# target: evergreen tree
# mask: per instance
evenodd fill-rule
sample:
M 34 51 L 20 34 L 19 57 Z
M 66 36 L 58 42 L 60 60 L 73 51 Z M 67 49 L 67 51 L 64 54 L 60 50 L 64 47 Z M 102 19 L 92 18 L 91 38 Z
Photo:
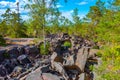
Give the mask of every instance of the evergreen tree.
M 2 35 L 5 31 L 7 33 L 3 34 L 9 36 L 14 37 L 25 37 L 25 32 L 24 34 L 25 28 L 25 27 L 21 18 L 19 16 L 18 18 L 18 13 L 14 12 L 11 11 L 9 7 L 4 14 L 2 14 L 3 19 L 1 23 L 1 31 L 2 29 L 1 33 Z

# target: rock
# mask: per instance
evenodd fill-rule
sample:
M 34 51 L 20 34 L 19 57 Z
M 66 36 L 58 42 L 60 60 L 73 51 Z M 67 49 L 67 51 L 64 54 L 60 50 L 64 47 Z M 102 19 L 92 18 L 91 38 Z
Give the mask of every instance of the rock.
M 59 76 L 48 73 L 44 73 L 42 74 L 43 80 L 61 80 L 59 77 Z
M 26 46 L 18 46 L 17 49 L 20 55 L 23 54 L 25 54 L 25 50 L 24 47 Z
M 10 56 L 10 58 L 17 58 L 19 55 L 19 50 L 18 52 L 17 47 L 8 47 L 7 51 L 5 52 L 8 53 Z
M 20 64 L 18 62 L 17 59 L 13 59 L 15 58 L 11 59 L 10 58 L 11 64 L 11 66 L 15 67 L 16 66 Z
M 5 80 L 4 77 L 0 77 L 0 80 Z
M 8 74 L 10 74 L 14 68 L 14 66 L 10 63 L 12 62 L 8 59 L 6 59 L 2 62 L 2 66 L 3 64 L 6 69 Z
M 92 58 L 96 57 L 96 53 L 98 52 L 98 49 L 90 49 L 90 51 L 88 57 L 88 58 Z
M 0 50 L 0 64 L 4 59 L 3 53 L 4 54 L 6 50 L 5 49 L 1 49 L 3 50 Z
M 8 73 L 6 69 L 3 65 L 0 65 L 0 77 L 5 77 Z
M 38 70 L 36 71 L 31 73 L 27 76 L 25 80 L 43 80 L 42 75 L 40 74 L 42 74 L 40 70 Z
M 85 77 L 85 73 L 81 73 L 79 76 L 79 79 L 77 80 L 86 80 Z
M 16 66 L 12 72 L 11 75 L 11 77 L 16 77 L 23 72 L 23 67 L 20 66 Z
M 57 56 L 57 54 L 58 53 L 54 52 L 53 53 L 51 56 L 51 61 L 54 61 Z
M 50 58 L 51 59 L 51 63 L 55 61 L 57 62 L 61 62 L 62 64 L 63 60 L 62 56 L 60 56 L 55 52 L 54 51 Z
M 90 74 L 85 73 L 85 80 L 93 80 L 94 76 L 94 74 L 92 73 L 88 73 Z
M 67 79 L 69 78 L 66 72 L 63 67 L 63 65 L 59 62 L 55 62 L 51 63 L 51 65 L 54 70 L 59 72 L 65 79 L 65 80 L 69 80 Z
M 69 75 L 70 80 L 76 80 L 78 76 L 79 72 L 80 71 L 74 70 L 69 70 L 71 69 L 67 70 L 67 74 Z
M 33 46 L 27 46 L 23 49 L 25 49 L 26 54 L 39 54 L 39 49 L 38 51 L 37 47 Z
M 74 54 L 72 55 L 68 56 L 70 57 L 64 58 L 64 60 L 63 65 L 66 66 L 71 66 L 75 64 L 75 55 Z
M 31 63 L 31 62 L 28 57 L 27 55 L 20 55 L 17 59 L 20 63 L 21 64 L 25 66 L 28 66 L 26 65 Z
M 5 79 L 2 80 L 15 80 L 15 78 L 19 79 L 20 80 L 87 80 L 92 80 L 93 78 L 93 74 L 91 69 L 90 71 L 89 67 L 92 65 L 96 65 L 94 63 L 98 60 L 96 56 L 96 50 L 93 49 L 89 50 L 95 45 L 91 41 L 84 39 L 81 37 L 73 35 L 74 36 L 70 36 L 66 33 L 58 35 L 59 34 L 51 34 L 46 37 L 46 41 L 50 42 L 51 46 L 49 50 L 51 54 L 49 55 L 40 55 L 39 52 L 39 46 L 44 42 L 42 41 L 35 45 L 23 45 L 25 46 L 19 45 L 21 46 L 17 45 L 8 46 L 7 49 L 3 50 L 0 49 L 0 80 L 4 77 Z M 72 45 L 72 47 L 69 47 L 69 48 L 63 45 L 65 41 L 69 41 Z
M 44 73 L 50 72 L 50 65 L 46 65 L 48 66 L 44 66 L 41 68 L 41 72 Z
M 11 80 L 20 80 L 15 78 L 14 78 L 12 79 L 8 79 Z
M 76 53 L 76 58 L 75 65 L 77 65 L 83 73 L 84 71 L 85 66 L 89 53 L 89 49 L 87 48 L 83 48 L 79 49 L 79 50 L 77 54 Z

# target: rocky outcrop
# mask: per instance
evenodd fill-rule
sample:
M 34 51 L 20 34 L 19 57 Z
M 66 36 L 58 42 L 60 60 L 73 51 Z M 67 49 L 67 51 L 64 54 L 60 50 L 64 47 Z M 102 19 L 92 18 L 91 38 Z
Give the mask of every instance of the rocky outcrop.
M 93 65 L 97 63 L 96 52 L 98 51 L 91 48 L 95 45 L 93 42 L 92 42 L 81 37 L 77 36 L 70 36 L 66 33 L 61 35 L 49 35 L 46 37 L 46 41 L 50 43 L 50 50 L 49 48 L 50 54 L 48 55 L 40 55 L 39 47 L 43 42 L 41 41 L 38 43 L 34 45 L 22 45 L 10 46 L 0 50 L 0 78 L 4 80 L 93 80 L 93 74 L 91 70 L 89 69 L 91 65 Z M 64 45 L 64 41 L 65 43 L 66 41 L 71 43 L 72 44 L 71 47 L 68 47 Z

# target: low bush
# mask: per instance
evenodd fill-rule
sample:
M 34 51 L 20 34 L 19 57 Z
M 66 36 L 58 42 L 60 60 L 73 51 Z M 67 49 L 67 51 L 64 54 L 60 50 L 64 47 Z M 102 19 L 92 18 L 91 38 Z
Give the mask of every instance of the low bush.
M 119 80 L 120 78 L 119 74 L 120 72 L 120 64 L 119 66 L 120 62 L 120 45 L 116 44 L 118 45 L 105 46 L 105 48 L 103 48 L 104 50 L 102 54 L 102 58 L 101 56 L 102 60 L 102 62 L 101 66 L 100 66 L 96 69 L 95 69 L 98 75 L 99 75 L 96 80 Z
M 71 42 L 67 41 L 65 41 L 63 45 L 65 47 L 70 48 L 72 46 Z
M 50 45 L 47 41 L 45 45 L 43 42 L 40 46 L 40 54 L 45 55 L 49 54 L 49 51 Z
M 1 46 L 5 45 L 6 41 L 4 39 L 2 35 L 0 35 L 0 46 Z

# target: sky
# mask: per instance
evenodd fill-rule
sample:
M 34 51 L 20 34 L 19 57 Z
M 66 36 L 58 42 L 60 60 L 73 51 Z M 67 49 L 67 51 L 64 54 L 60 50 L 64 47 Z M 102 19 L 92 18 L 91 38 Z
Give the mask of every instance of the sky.
M 66 4 L 64 1 L 65 0 L 59 0 L 59 1 L 57 5 L 58 9 L 59 7 L 60 12 L 62 12 L 62 16 L 64 16 L 69 19 L 72 20 L 72 18 L 71 14 L 72 14 L 74 9 L 77 8 L 78 8 L 79 12 L 78 13 L 80 18 L 86 17 L 85 16 L 88 12 L 90 8 L 90 6 L 96 5 L 95 4 L 97 0 L 68 0 Z M 29 10 L 24 10 L 24 7 L 27 2 L 28 4 L 28 0 L 4 0 L 0 0 L 0 15 L 4 13 L 8 7 L 11 8 L 12 11 L 16 11 L 17 6 L 16 5 L 17 2 L 19 1 L 20 7 L 20 12 L 22 19 L 27 20 L 25 19 L 29 19 L 28 14 Z

